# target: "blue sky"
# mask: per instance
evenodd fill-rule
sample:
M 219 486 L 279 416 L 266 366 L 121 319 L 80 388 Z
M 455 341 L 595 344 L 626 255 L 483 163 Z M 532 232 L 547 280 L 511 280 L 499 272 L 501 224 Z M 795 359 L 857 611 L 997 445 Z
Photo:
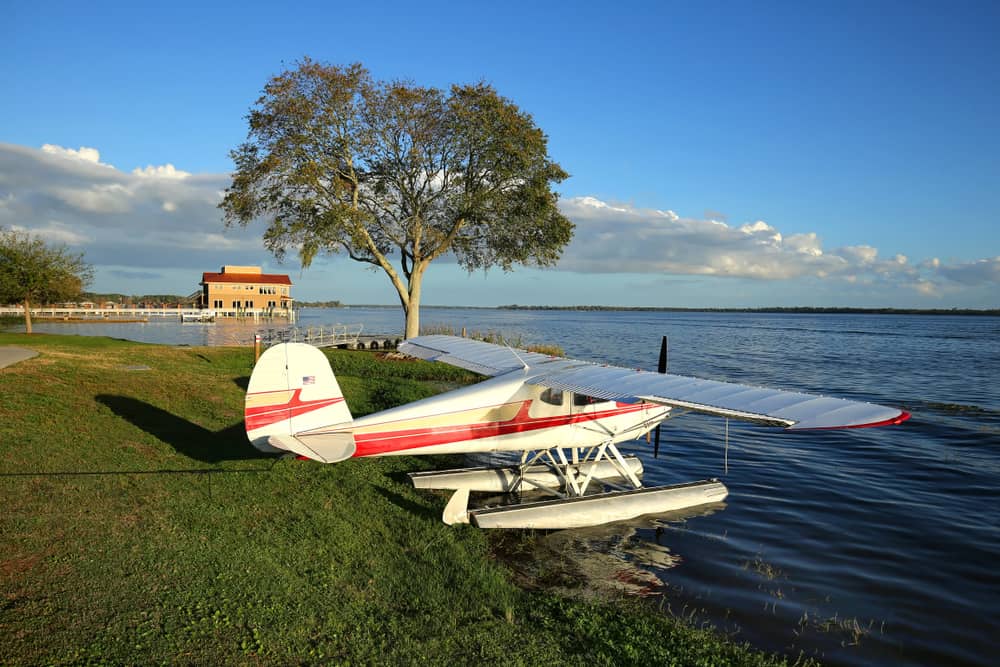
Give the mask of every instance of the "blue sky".
M 572 176 L 559 186 L 564 210 L 577 224 L 577 234 L 558 269 L 466 274 L 448 262 L 430 267 L 424 303 L 482 305 L 518 303 L 686 306 L 846 305 L 916 307 L 1000 307 L 1000 6 L 995 3 L 852 2 L 822 3 L 533 3 L 377 3 L 377 10 L 343 3 L 239 4 L 39 3 L 9 5 L 0 34 L 0 223 L 78 247 L 98 269 L 94 290 L 189 293 L 201 275 L 226 263 L 254 262 L 292 275 L 300 299 L 338 299 L 352 303 L 396 303 L 387 279 L 343 258 L 320 261 L 302 273 L 293 258 L 279 267 L 258 242 L 262 227 L 226 232 L 214 204 L 232 166 L 227 153 L 246 137 L 245 116 L 267 79 L 305 56 L 332 63 L 363 62 L 377 78 L 408 78 L 426 86 L 486 80 L 531 114 L 550 139 L 550 153 Z

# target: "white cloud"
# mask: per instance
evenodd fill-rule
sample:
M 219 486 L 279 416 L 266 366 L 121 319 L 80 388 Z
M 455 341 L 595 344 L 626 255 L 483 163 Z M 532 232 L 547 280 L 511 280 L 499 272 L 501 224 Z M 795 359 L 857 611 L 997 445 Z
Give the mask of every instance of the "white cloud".
M 230 180 L 229 174 L 190 174 L 170 164 L 125 171 L 101 163 L 99 150 L 92 148 L 68 149 L 49 144 L 42 149 L 0 143 L 0 226 L 16 226 L 84 249 L 88 263 L 142 268 L 195 267 L 201 270 L 226 263 L 261 263 L 269 257 L 259 236 L 263 230 L 225 229 L 217 206 Z
M 148 165 L 144 168 L 136 168 L 132 170 L 132 174 L 140 177 L 147 178 L 177 179 L 185 179 L 191 176 L 191 173 L 176 169 L 172 164 L 168 163 L 161 166 Z
M 846 259 L 861 265 L 868 265 L 872 264 L 876 261 L 878 253 L 877 249 L 868 245 L 859 245 L 855 246 L 847 246 L 839 249 L 839 254 Z
M 41 149 L 44 152 L 49 154 L 83 161 L 102 166 L 112 167 L 100 162 L 100 153 L 96 148 L 86 147 L 81 147 L 78 149 L 72 149 L 50 144 L 44 144 Z
M 85 212 L 96 213 L 125 213 L 130 211 L 132 206 L 131 201 L 132 194 L 129 189 L 119 183 L 99 184 L 88 187 L 53 187 L 50 192 L 68 206 Z
M 24 232 L 28 232 L 47 241 L 73 246 L 83 245 L 93 240 L 93 239 L 69 228 L 64 224 L 57 222 L 50 222 L 45 226 L 28 229 L 19 225 L 11 225 L 10 228 L 16 231 Z
M 787 238 L 766 221 L 758 220 L 735 228 L 720 220 L 684 218 L 671 211 L 648 210 L 626 205 L 605 205 L 594 197 L 565 199 L 561 203 L 561 210 L 577 224 L 575 237 L 565 252 L 559 267 L 570 270 L 601 273 L 638 272 L 727 276 L 763 279 L 783 279 L 838 270 L 843 261 L 836 257 L 824 258 L 816 234 L 798 234 Z
M 563 254 L 559 269 L 590 273 L 637 273 L 718 276 L 764 280 L 787 280 L 807 277 L 838 280 L 855 285 L 891 285 L 929 296 L 938 295 L 951 284 L 1000 283 L 1000 258 L 946 266 L 935 258 L 914 266 L 906 255 L 898 254 L 880 261 L 878 248 L 864 244 L 825 249 L 817 232 L 802 232 L 785 235 L 766 221 L 758 220 L 734 226 L 715 219 L 684 218 L 673 213 L 621 204 L 610 205 L 594 197 L 579 197 L 561 200 L 560 208 L 576 225 L 575 237 Z
M 815 232 L 791 235 L 784 239 L 784 247 L 793 252 L 815 257 L 823 256 L 823 251 L 821 247 L 821 241 Z
M 943 265 L 936 265 L 937 273 L 949 280 L 964 285 L 976 285 L 990 283 L 1000 283 L 1000 256 L 962 263 L 947 266 Z
M 783 239 L 781 233 L 765 222 L 763 221 L 758 221 L 742 225 L 739 229 L 745 234 L 751 235 L 755 237 L 758 243 L 773 245 L 781 243 Z

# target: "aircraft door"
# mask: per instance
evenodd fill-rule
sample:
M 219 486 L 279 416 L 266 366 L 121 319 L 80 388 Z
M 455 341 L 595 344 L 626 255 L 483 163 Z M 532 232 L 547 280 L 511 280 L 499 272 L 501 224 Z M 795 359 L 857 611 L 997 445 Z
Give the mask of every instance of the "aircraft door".
M 572 446 L 575 429 L 571 427 L 569 419 L 572 408 L 572 393 L 553 388 L 542 388 L 533 400 L 529 414 L 532 419 L 545 420 L 546 441 L 544 446 Z
M 590 447 L 606 440 L 608 434 L 599 424 L 599 420 L 585 417 L 587 415 L 599 412 L 608 402 L 584 394 L 574 393 L 568 396 L 569 411 L 573 425 L 572 432 L 572 446 L 579 447 Z

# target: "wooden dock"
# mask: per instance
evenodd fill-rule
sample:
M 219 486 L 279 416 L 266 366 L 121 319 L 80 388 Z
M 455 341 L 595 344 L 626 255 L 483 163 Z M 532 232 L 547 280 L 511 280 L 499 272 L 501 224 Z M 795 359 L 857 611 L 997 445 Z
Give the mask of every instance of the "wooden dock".
M 300 327 L 289 327 L 259 330 L 258 334 L 261 338 L 262 347 L 266 348 L 281 343 L 296 342 L 309 344 L 319 348 L 332 347 L 348 349 L 395 349 L 402 340 L 385 334 L 363 334 L 363 324 L 333 324 L 335 325 Z
M 132 308 L 105 308 L 74 306 L 40 306 L 30 308 L 32 318 L 41 320 L 128 321 L 147 321 L 151 319 L 173 318 L 185 321 L 201 321 L 218 318 L 239 319 L 258 321 L 273 319 L 279 319 L 295 322 L 295 310 L 275 309 L 209 309 L 174 307 Z M 0 316 L 24 317 L 24 306 L 2 306 L 0 310 Z

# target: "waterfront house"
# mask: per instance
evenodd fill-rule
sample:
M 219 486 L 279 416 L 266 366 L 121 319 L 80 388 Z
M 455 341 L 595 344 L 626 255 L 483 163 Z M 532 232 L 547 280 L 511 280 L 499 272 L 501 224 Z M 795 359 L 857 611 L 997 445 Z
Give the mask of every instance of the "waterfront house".
M 201 283 L 202 289 L 199 307 L 214 310 L 221 317 L 246 316 L 255 317 L 264 316 L 290 317 L 292 311 L 291 280 L 287 274 L 264 274 L 260 266 L 246 266 L 224 265 L 218 273 L 204 272 Z

